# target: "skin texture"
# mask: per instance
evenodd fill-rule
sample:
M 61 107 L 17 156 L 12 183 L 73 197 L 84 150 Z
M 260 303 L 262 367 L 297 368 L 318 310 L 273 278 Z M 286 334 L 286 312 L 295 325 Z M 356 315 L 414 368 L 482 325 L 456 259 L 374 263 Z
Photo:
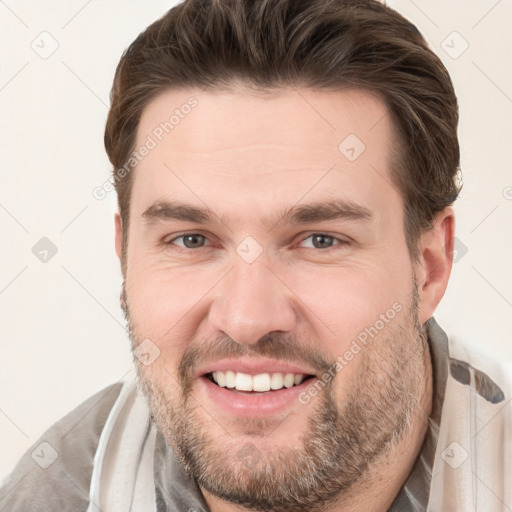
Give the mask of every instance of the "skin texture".
M 423 327 L 444 294 L 451 268 L 454 222 L 452 209 L 441 212 L 419 242 L 419 260 L 410 259 L 404 232 L 403 201 L 391 178 L 392 155 L 399 147 L 384 103 L 375 95 L 359 90 L 333 92 L 283 89 L 262 95 L 240 87 L 230 92 L 190 90 L 168 91 L 153 100 L 141 114 L 136 147 L 192 95 L 199 103 L 141 161 L 134 172 L 122 305 L 129 321 L 134 348 L 147 338 L 161 352 L 151 365 L 138 364 L 139 379 L 151 405 L 156 423 L 198 480 L 212 512 L 236 510 L 351 510 L 386 511 L 404 482 L 424 439 L 432 396 L 431 362 Z M 196 373 L 202 365 L 226 356 L 252 358 L 271 357 L 308 367 L 319 378 L 366 328 L 371 327 L 394 306 L 401 310 L 351 360 L 335 371 L 336 377 L 306 404 L 295 401 L 281 413 L 263 418 L 240 417 L 227 413 L 210 400 Z M 283 222 L 283 211 L 294 206 L 325 203 L 341 199 L 366 210 L 368 218 L 346 218 L 290 224 Z M 152 207 L 154 213 L 165 200 L 209 209 L 213 220 L 196 222 L 143 215 Z M 352 162 L 337 147 L 350 134 L 356 134 L 366 149 Z M 181 234 L 203 234 L 204 247 L 186 249 Z M 236 249 L 251 236 L 250 253 L 260 255 L 249 264 Z M 123 225 L 116 215 L 116 250 L 121 258 Z M 315 247 L 311 234 L 328 234 L 328 247 Z M 253 463 L 240 455 L 249 450 Z

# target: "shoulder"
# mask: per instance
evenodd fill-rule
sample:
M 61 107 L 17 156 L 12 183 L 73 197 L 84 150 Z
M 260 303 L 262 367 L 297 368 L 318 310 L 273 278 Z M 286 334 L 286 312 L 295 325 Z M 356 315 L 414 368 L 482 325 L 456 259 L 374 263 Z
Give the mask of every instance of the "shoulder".
M 437 435 L 437 446 L 433 470 L 428 510 L 504 510 L 504 503 L 512 504 L 512 490 L 510 483 L 512 476 L 512 376 L 510 364 L 483 350 L 485 339 L 478 344 L 467 340 L 461 341 L 454 336 L 450 336 L 446 361 L 448 375 L 443 399 L 441 419 Z
M 95 455 L 101 433 L 113 406 L 119 396 L 123 383 L 117 383 L 109 386 L 92 396 L 52 426 L 25 453 L 0 489 L 0 510 L 34 512 L 61 510 L 72 511 L 86 511 L 89 501 L 89 490 Z

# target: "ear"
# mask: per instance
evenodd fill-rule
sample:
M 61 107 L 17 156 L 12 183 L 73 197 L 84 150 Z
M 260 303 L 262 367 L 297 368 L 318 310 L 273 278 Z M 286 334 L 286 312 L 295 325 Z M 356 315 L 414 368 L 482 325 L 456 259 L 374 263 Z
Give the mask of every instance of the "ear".
M 419 320 L 422 326 L 434 313 L 445 292 L 451 271 L 453 259 L 455 220 L 453 209 L 448 207 L 436 215 L 431 228 L 421 236 L 419 247 L 419 254 L 416 266 L 416 277 L 419 289 Z
M 122 231 L 123 227 L 122 224 L 122 220 L 119 213 L 115 213 L 115 249 L 118 257 L 121 262 L 122 260 L 122 238 L 123 233 Z

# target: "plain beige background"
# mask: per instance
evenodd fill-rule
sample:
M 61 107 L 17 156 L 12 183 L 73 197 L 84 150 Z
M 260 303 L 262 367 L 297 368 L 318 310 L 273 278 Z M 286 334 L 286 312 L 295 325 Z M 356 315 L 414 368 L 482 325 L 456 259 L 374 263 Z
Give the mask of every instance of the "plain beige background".
M 94 392 L 132 371 L 129 347 L 118 302 L 121 279 L 113 242 L 114 193 L 99 201 L 91 192 L 107 180 L 110 170 L 102 142 L 113 72 L 122 51 L 149 23 L 164 13 L 173 3 L 161 1 L 70 0 L 37 2 L 7 0 L 0 2 L 0 35 L 3 51 L 0 63 L 1 182 L 0 193 L 0 222 L 3 238 L 0 273 L 1 344 L 0 379 L 0 476 L 4 475 L 49 425 Z M 447 1 L 443 0 L 397 0 L 387 2 L 416 24 L 445 63 L 453 77 L 461 108 L 460 132 L 464 188 L 457 206 L 457 260 L 448 292 L 435 317 L 451 336 L 479 345 L 501 359 L 512 360 L 512 171 L 510 153 L 512 141 L 512 70 L 510 66 L 512 3 L 508 0 Z

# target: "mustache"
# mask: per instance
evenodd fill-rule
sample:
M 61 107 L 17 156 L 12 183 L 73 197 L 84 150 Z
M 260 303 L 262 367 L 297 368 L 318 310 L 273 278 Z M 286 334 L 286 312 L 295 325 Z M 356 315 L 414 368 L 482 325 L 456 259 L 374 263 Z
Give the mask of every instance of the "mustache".
M 333 362 L 329 362 L 329 357 L 319 349 L 319 345 L 312 342 L 310 347 L 306 346 L 294 336 L 277 332 L 264 335 L 254 344 L 240 344 L 228 336 L 220 336 L 202 343 L 197 343 L 189 346 L 185 350 L 178 368 L 178 376 L 184 385 L 190 383 L 197 372 L 197 367 L 225 358 L 258 357 L 264 357 L 279 360 L 284 360 L 298 364 L 305 363 L 315 369 L 319 373 L 324 373 L 332 366 Z

